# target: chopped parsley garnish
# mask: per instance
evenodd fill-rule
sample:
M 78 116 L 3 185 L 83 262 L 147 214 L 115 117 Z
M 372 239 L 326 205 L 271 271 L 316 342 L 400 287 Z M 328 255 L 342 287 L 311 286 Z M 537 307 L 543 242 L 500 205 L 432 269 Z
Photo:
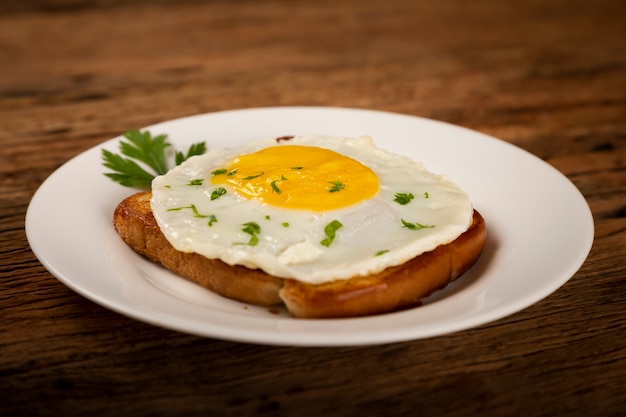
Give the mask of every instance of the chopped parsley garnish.
M 288 227 L 291 225 L 287 222 L 283 222 L 281 225 L 284 227 Z
M 212 227 L 213 224 L 217 222 L 217 217 L 214 215 L 212 214 L 207 217 L 209 217 L 208 226 L 211 227 Z
M 404 227 L 411 230 L 420 230 L 426 228 L 433 228 L 436 226 L 432 225 L 425 225 L 418 223 L 414 223 L 408 222 L 403 219 L 401 219 L 403 227 Z
M 270 183 L 272 190 L 278 194 L 282 194 L 282 190 L 278 187 L 277 182 L 284 181 L 288 179 L 283 176 L 282 175 L 280 180 L 275 180 Z
M 194 204 L 192 204 L 189 206 L 171 208 L 166 211 L 179 211 L 185 209 L 191 209 L 194 215 L 194 217 L 199 218 L 206 218 L 211 216 L 200 214 Z
M 328 183 L 333 184 L 333 187 L 329 189 L 327 190 L 332 193 L 334 192 L 338 192 L 345 188 L 345 185 L 340 181 L 333 181 Z
M 424 196 L 427 200 L 429 197 L 429 193 L 428 192 L 424 192 Z
M 195 179 L 193 180 L 192 180 L 186 185 L 191 186 L 198 186 L 203 184 L 203 179 Z
M 270 185 L 271 185 L 273 191 L 277 193 L 277 194 L 281 194 L 283 192 L 280 189 L 276 184 L 277 181 L 280 181 L 278 180 L 274 180 L 276 181 L 272 181 Z
M 251 246 L 255 246 L 257 245 L 259 240 L 257 235 L 261 232 L 261 228 L 257 223 L 253 222 L 249 222 L 242 225 L 244 226 L 242 229 L 243 232 L 248 234 L 251 236 L 249 241 L 248 241 L 247 245 Z
M 224 195 L 227 193 L 226 189 L 222 187 L 219 187 L 212 191 L 210 199 L 213 200 L 217 199 L 223 195 Z
M 231 176 L 235 175 L 238 170 L 237 168 L 236 168 L 229 172 L 228 171 L 226 168 L 220 168 L 212 171 L 211 174 L 213 176 L 217 176 L 227 174 L 227 176 Z
M 295 166 L 290 168 L 293 170 L 300 170 L 304 168 L 301 166 Z
M 394 201 L 401 205 L 405 205 L 409 203 L 410 201 L 414 199 L 414 195 L 411 193 L 396 193 L 395 196 Z
M 259 174 L 248 176 L 243 178 L 243 180 L 251 180 L 259 177 L 265 174 L 264 173 L 262 170 Z
M 209 220 L 207 224 L 210 228 L 215 222 L 216 224 L 217 220 L 216 216 L 212 214 L 210 215 L 204 215 L 199 213 L 195 205 L 191 204 L 192 205 L 187 206 L 172 208 L 171 208 L 166 211 L 179 211 L 185 209 L 191 209 L 195 218 L 208 218 Z
M 377 252 L 374 256 L 380 256 L 384 254 L 389 252 L 389 250 L 387 249 L 383 250 L 381 250 Z
M 102 157 L 103 165 L 114 171 L 103 174 L 124 186 L 142 188 L 149 188 L 153 179 L 159 175 L 165 174 L 170 168 L 167 162 L 167 149 L 172 146 L 167 140 L 167 135 L 163 134 L 153 137 L 149 131 L 129 130 L 123 134 L 127 141 L 122 140 L 119 144 L 121 155 L 102 148 Z M 186 154 L 175 150 L 175 164 L 178 165 L 191 156 L 203 154 L 206 150 L 206 146 L 204 142 L 191 145 Z M 138 162 L 145 164 L 152 172 L 143 168 Z
M 324 246 L 329 247 L 335 238 L 336 231 L 343 227 L 343 224 L 337 220 L 333 220 L 325 226 L 324 231 L 326 238 L 319 242 Z

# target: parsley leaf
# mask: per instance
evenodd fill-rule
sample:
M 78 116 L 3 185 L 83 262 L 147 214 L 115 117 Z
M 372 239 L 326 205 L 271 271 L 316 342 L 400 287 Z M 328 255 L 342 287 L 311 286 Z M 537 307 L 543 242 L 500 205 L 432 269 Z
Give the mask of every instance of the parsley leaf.
M 175 165 L 179 165 L 187 159 L 192 156 L 204 154 L 206 151 L 206 145 L 203 141 L 199 143 L 195 143 L 191 145 L 186 154 L 182 153 L 183 152 L 176 151 L 175 158 Z
M 102 148 L 102 156 L 103 165 L 113 171 L 103 174 L 124 186 L 142 188 L 149 188 L 154 177 L 164 174 L 170 169 L 167 163 L 167 150 L 172 146 L 167 140 L 167 135 L 163 134 L 153 137 L 149 131 L 130 130 L 124 133 L 125 140 L 120 141 L 119 145 L 120 155 Z M 202 154 L 206 151 L 206 146 L 203 142 L 191 145 L 186 154 L 176 152 L 175 161 L 178 165 L 190 156 Z M 150 170 L 144 169 L 138 162 L 145 164 Z
M 225 168 L 221 168 L 221 169 L 212 170 L 211 175 L 214 176 L 225 174 L 227 173 L 227 169 Z
M 320 242 L 324 246 L 329 247 L 333 241 L 336 235 L 336 231 L 343 227 L 343 224 L 337 220 L 333 220 L 324 227 L 324 232 L 327 237 Z
M 411 193 L 396 193 L 395 196 L 394 201 L 401 205 L 405 205 L 409 203 L 413 198 L 414 200 L 414 195 Z
M 249 176 L 243 178 L 243 180 L 251 180 L 259 177 L 265 174 L 264 173 L 262 170 L 259 174 L 257 174 Z
M 210 198 L 211 200 L 215 200 L 224 195 L 228 192 L 227 191 L 226 189 L 222 187 L 218 187 L 212 191 Z
M 261 229 L 260 225 L 254 222 L 249 222 L 242 225 L 244 226 L 242 229 L 243 232 L 248 234 L 251 236 L 249 241 L 247 244 L 251 246 L 255 246 L 257 245 L 259 240 L 257 235 L 260 233 Z
M 210 228 L 216 221 L 217 223 L 217 218 L 214 214 L 206 215 L 200 214 L 194 204 L 189 205 L 191 206 L 178 207 L 167 209 L 168 213 L 170 211 L 180 211 L 184 209 L 191 209 L 193 213 L 195 218 L 208 218 L 209 220 L 207 224 Z
M 280 194 L 282 193 L 282 190 L 278 187 L 277 182 L 287 180 L 287 178 L 283 175 L 282 174 L 281 179 L 272 181 L 270 184 L 273 190 L 273 192 L 277 192 L 275 193 Z
M 102 152 L 103 165 L 115 171 L 116 172 L 106 173 L 104 175 L 119 183 L 124 186 L 130 187 L 147 188 L 151 183 L 155 176 L 155 175 L 146 171 L 138 164 L 132 160 L 124 158 L 107 150 L 103 149 Z
M 341 181 L 333 181 L 328 183 L 333 184 L 333 187 L 328 190 L 328 191 L 332 193 L 334 192 L 338 192 L 346 187 L 345 186 Z
M 420 230 L 426 228 L 433 228 L 436 226 L 432 225 L 425 225 L 418 223 L 414 223 L 408 222 L 403 219 L 401 219 L 403 227 L 404 227 L 411 230 Z
M 211 216 L 200 214 L 194 204 L 192 204 L 189 206 L 179 207 L 167 209 L 168 213 L 170 211 L 179 211 L 185 209 L 191 209 L 195 218 L 206 218 Z

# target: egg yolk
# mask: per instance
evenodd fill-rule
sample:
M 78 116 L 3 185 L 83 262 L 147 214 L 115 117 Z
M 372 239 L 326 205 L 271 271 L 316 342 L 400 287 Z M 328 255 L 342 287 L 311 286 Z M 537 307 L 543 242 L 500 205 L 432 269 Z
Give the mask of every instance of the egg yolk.
M 231 160 L 225 167 L 213 170 L 211 180 L 212 184 L 231 185 L 239 195 L 249 199 L 256 198 L 270 205 L 294 209 L 304 209 L 316 211 L 331 210 L 349 206 L 370 198 L 378 192 L 379 186 L 378 177 L 370 168 L 351 158 L 328 149 L 309 146 L 288 145 L 271 147 L 249 154 L 239 156 Z

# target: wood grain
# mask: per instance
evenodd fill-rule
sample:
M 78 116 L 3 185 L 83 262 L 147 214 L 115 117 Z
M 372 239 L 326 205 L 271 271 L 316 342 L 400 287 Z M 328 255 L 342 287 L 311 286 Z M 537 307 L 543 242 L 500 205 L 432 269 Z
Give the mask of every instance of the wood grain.
M 9 0 L 0 5 L 0 390 L 3 394 L 0 415 L 300 415 L 419 415 L 618 416 L 626 409 L 626 193 L 626 5 L 612 0 L 585 1 L 531 0 L 526 2 L 374 0 L 269 1 Z M 385 110 L 427 117 L 465 126 L 501 138 L 542 158 L 569 177 L 589 202 L 596 224 L 594 245 L 587 261 L 568 283 L 546 299 L 512 316 L 477 328 L 431 339 L 369 347 L 341 348 L 299 348 L 260 346 L 194 337 L 143 324 L 104 309 L 69 290 L 48 273 L 31 252 L 24 231 L 24 218 L 30 198 L 44 179 L 70 158 L 126 130 L 174 118 L 217 110 L 280 105 L 341 106 Z

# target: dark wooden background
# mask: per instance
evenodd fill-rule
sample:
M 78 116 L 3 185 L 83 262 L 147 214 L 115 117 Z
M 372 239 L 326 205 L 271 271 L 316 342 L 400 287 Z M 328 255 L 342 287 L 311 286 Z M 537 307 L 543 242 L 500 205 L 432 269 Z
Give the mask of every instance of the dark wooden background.
M 232 1 L 6 0 L 0 3 L 0 397 L 0 414 L 54 416 L 87 415 L 144 416 L 287 415 L 294 416 L 355 415 L 516 416 L 619 416 L 626 410 L 626 3 L 615 0 L 576 1 L 404 0 Z M 392 111 L 437 119 L 485 132 L 534 153 L 567 175 L 587 198 L 596 222 L 596 239 L 588 260 L 570 281 L 548 298 L 506 319 L 442 337 L 373 347 L 319 348 L 271 347 L 200 338 L 152 327 L 109 311 L 70 291 L 43 268 L 31 252 L 24 231 L 24 217 L 30 198 L 43 180 L 68 159 L 124 131 L 183 116 L 220 110 L 279 105 L 341 106 Z

